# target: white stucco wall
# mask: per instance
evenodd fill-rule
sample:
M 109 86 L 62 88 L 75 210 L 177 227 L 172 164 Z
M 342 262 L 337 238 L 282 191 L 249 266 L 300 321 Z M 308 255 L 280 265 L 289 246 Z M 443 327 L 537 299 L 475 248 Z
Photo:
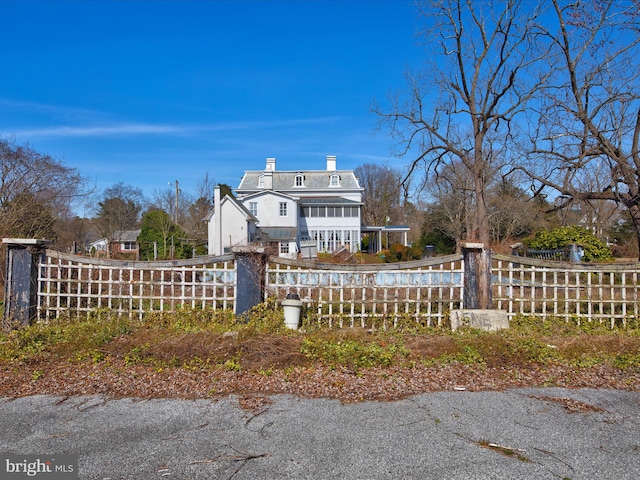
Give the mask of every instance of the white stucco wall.
M 297 227 L 297 203 L 291 198 L 272 192 L 265 192 L 260 194 L 250 196 L 241 200 L 245 209 L 250 210 L 250 202 L 256 202 L 257 206 L 257 217 L 259 220 L 259 227 Z M 280 203 L 286 203 L 287 207 L 287 216 L 280 216 Z
M 216 213 L 212 215 L 208 223 L 208 253 L 212 255 L 223 255 L 225 249 L 240 246 L 248 245 L 249 241 L 250 233 L 255 233 L 253 225 L 248 222 L 244 213 L 237 209 L 233 202 L 225 201 L 221 205 L 222 217 L 222 235 L 218 234 L 217 230 Z
M 215 249 L 215 232 L 214 219 L 214 215 L 210 215 L 205 221 L 207 222 L 207 253 L 210 255 L 214 255 Z

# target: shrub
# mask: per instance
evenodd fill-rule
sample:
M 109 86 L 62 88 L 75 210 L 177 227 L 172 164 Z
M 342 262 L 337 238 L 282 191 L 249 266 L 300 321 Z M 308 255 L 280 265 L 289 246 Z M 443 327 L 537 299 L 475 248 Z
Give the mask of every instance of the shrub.
M 586 228 L 578 226 L 564 226 L 549 230 L 541 230 L 536 232 L 534 236 L 523 240 L 524 245 L 532 249 L 540 249 L 544 250 L 564 248 L 571 244 L 578 244 L 584 248 L 584 261 L 609 261 L 613 259 L 613 255 L 609 247 Z
M 385 262 L 390 263 L 417 260 L 421 258 L 422 254 L 419 249 L 406 246 L 399 244 L 392 244 L 388 250 L 386 250 L 380 253 L 384 255 Z

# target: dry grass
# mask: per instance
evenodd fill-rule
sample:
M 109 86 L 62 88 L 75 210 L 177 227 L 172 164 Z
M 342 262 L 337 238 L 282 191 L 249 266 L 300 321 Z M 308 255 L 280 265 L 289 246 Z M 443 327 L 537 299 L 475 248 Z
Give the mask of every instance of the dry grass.
M 558 350 L 562 357 L 570 360 L 583 358 L 591 356 L 610 355 L 638 354 L 639 350 L 640 338 L 636 337 L 629 337 L 622 335 L 609 335 L 605 336 L 597 335 L 578 335 L 567 337 L 550 337 L 546 339 L 550 345 L 554 345 Z
M 415 335 L 405 337 L 405 345 L 411 353 L 411 357 L 418 360 L 425 359 L 436 359 L 455 355 L 461 352 L 460 346 L 454 337 L 446 335 Z
M 117 339 L 103 347 L 102 353 L 122 360 L 130 358 L 133 351 L 141 363 L 151 363 L 159 365 L 184 366 L 192 364 L 195 359 L 209 365 L 223 364 L 228 361 L 241 358 L 242 368 L 253 371 L 265 368 L 285 368 L 291 366 L 299 366 L 307 364 L 308 360 L 300 351 L 301 337 L 268 334 L 252 336 L 245 339 L 239 339 L 237 335 L 226 335 L 205 331 L 175 335 L 171 331 L 156 329 L 148 329 L 133 335 Z

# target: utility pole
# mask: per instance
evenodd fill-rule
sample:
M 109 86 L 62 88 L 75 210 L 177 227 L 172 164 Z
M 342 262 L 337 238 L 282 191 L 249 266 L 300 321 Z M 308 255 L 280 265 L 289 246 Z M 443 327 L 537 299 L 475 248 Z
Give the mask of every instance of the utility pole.
M 174 216 L 174 224 L 178 225 L 178 218 L 179 198 L 179 192 L 180 192 L 179 188 L 179 184 L 178 180 L 175 180 L 175 195 Z

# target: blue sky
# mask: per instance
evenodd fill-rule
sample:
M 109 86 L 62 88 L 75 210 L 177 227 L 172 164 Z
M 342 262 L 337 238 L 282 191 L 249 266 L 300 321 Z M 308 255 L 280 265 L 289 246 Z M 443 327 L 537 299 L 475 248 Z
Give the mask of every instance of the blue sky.
M 236 187 L 245 169 L 263 169 L 266 157 L 277 157 L 277 170 L 325 169 L 325 155 L 338 155 L 338 168 L 352 169 L 367 162 L 402 166 L 391 154 L 393 143 L 385 131 L 376 133 L 377 118 L 370 111 L 372 103 L 403 87 L 406 69 L 419 65 L 422 52 L 415 34 L 418 22 L 412 0 L 154 1 L 0 1 L 0 37 L 3 53 L 3 67 L 0 76 L 0 133 L 75 166 L 101 190 L 121 181 L 139 188 L 149 197 L 177 179 L 184 191 L 195 193 L 195 184 L 207 173 L 217 181 Z

